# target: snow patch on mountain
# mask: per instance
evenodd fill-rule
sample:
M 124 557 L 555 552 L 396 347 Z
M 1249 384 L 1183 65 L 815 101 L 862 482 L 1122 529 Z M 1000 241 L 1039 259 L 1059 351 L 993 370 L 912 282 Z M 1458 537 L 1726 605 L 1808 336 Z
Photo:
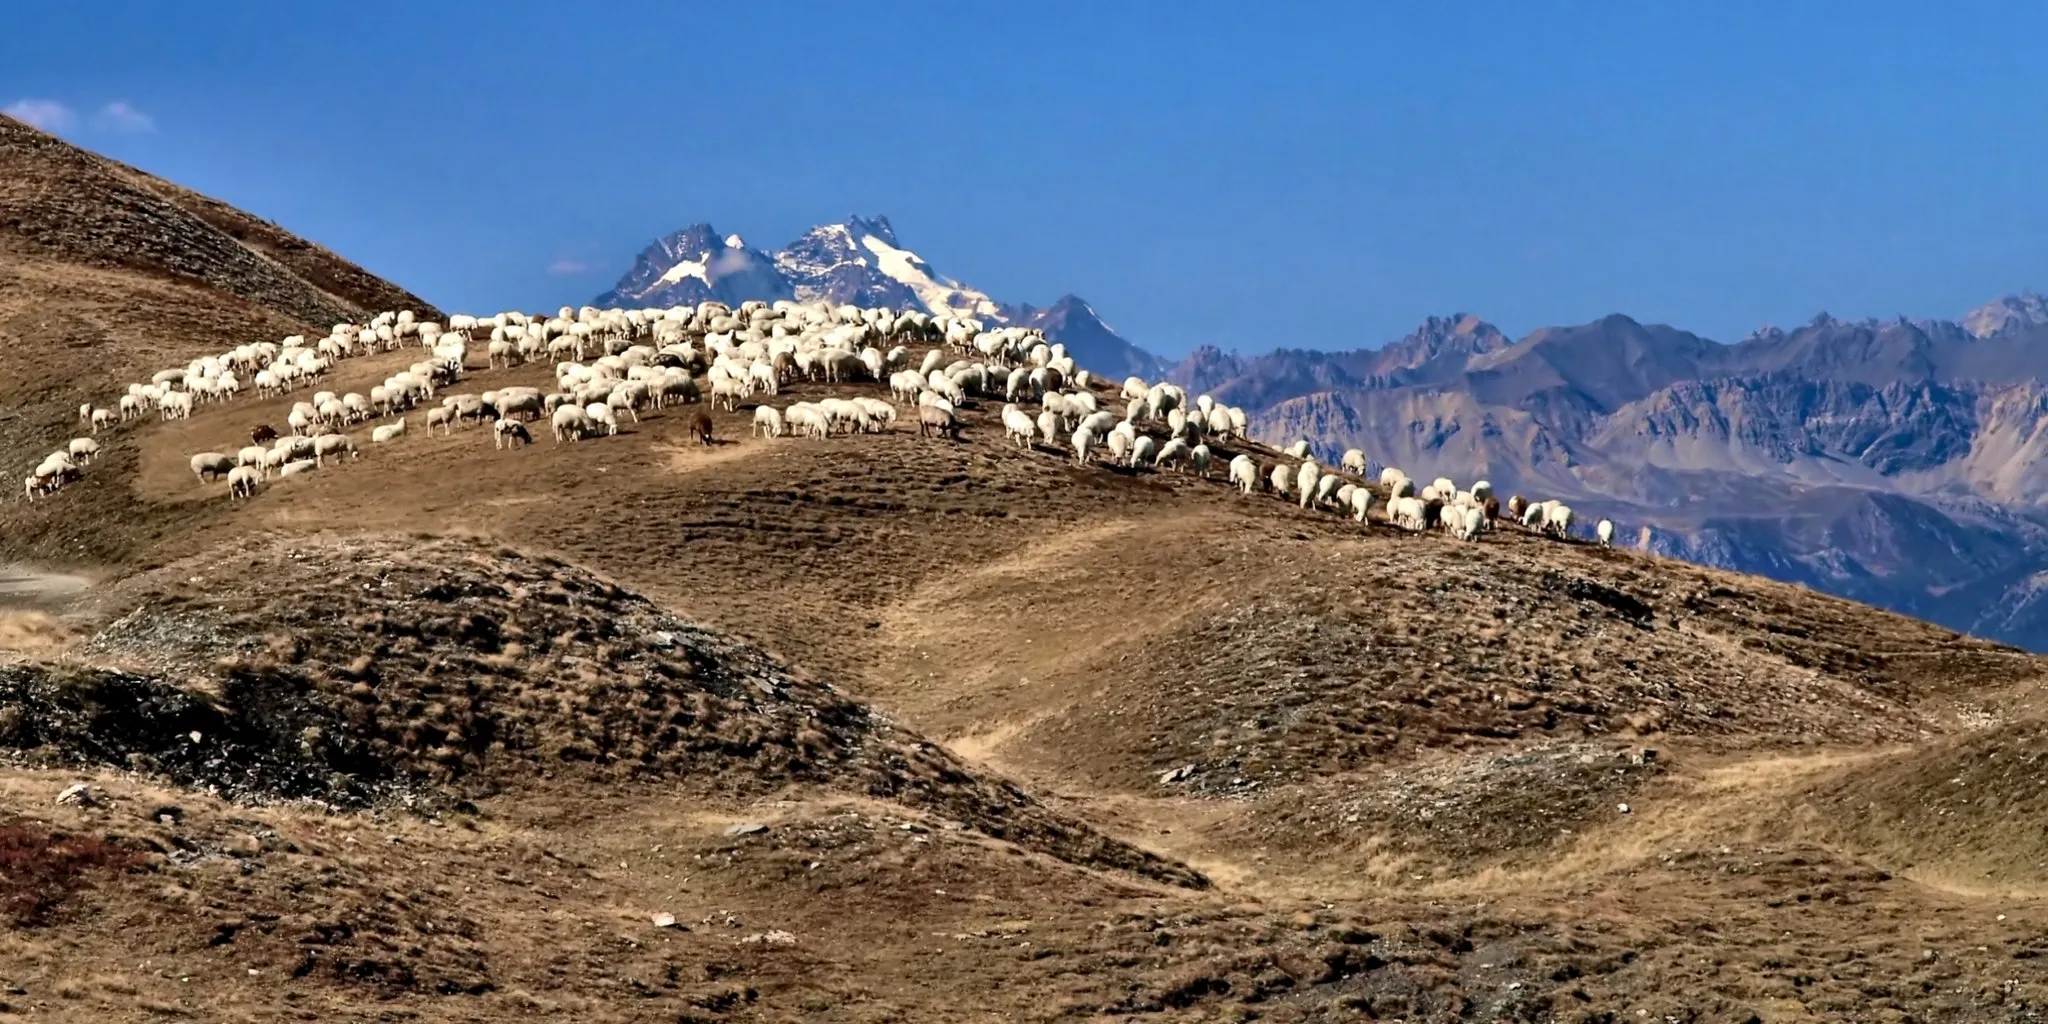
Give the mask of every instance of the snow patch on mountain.
M 678 284 L 686 278 L 695 278 L 704 282 L 707 286 L 711 283 L 708 271 L 708 260 L 681 260 L 657 279 L 658 283 L 664 285 Z
M 934 274 L 927 263 L 914 252 L 893 246 L 870 233 L 860 239 L 861 244 L 876 257 L 878 270 L 911 290 L 931 313 L 959 316 L 996 317 L 1001 313 L 997 304 L 986 294 Z

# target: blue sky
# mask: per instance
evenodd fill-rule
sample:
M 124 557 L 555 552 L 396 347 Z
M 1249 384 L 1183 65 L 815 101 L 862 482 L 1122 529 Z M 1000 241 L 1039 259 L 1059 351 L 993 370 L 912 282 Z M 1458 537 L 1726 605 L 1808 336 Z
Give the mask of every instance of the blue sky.
M 2003 292 L 2048 285 L 2048 125 L 2028 43 L 2048 29 L 2048 5 L 1961 3 L 1375 3 L 1035 2 L 415 3 L 22 4 L 7 14 L 13 46 L 0 66 L 0 105 L 40 99 L 68 138 L 272 218 L 455 311 L 554 307 L 602 292 L 652 237 L 700 219 L 773 249 L 815 223 L 882 212 L 934 267 L 1012 302 L 1082 294 L 1125 336 L 1157 351 L 1382 345 L 1430 315 L 1470 310 L 1516 334 L 1620 311 L 1731 342 L 1765 321 L 1788 326 L 1815 314 L 1954 316 Z

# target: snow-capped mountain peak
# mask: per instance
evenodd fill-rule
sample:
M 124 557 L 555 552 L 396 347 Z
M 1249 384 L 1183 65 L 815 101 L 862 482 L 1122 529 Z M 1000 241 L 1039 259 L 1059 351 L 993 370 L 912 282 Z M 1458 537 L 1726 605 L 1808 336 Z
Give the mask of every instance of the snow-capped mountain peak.
M 655 241 L 614 289 L 594 301 L 599 305 L 669 306 L 715 299 L 735 305 L 748 299 L 814 301 L 918 310 L 940 315 L 977 318 L 985 323 L 1043 327 L 1049 337 L 1067 343 L 1081 364 L 1105 373 L 1164 373 L 1165 363 L 1116 336 L 1087 304 L 1069 295 L 1045 310 L 1000 304 L 987 293 L 940 273 L 920 254 L 904 246 L 887 217 L 853 215 L 840 222 L 816 226 L 774 254 L 748 248 L 739 234 L 721 236 L 708 224 L 698 224 Z

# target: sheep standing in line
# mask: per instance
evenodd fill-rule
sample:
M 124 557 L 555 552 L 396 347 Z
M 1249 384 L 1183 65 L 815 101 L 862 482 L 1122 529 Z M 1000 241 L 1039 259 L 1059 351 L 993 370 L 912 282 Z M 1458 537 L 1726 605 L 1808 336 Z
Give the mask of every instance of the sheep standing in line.
M 786 429 L 782 413 L 774 407 L 764 404 L 756 407 L 753 419 L 753 433 L 758 436 L 764 434 L 771 438 L 781 437 Z

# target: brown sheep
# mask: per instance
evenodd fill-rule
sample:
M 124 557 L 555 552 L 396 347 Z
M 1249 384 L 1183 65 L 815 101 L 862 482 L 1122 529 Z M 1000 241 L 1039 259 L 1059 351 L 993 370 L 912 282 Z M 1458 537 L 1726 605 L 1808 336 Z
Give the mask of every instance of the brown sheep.
M 920 436 L 929 436 L 935 433 L 955 441 L 959 440 L 959 425 L 952 413 L 936 406 L 921 406 L 919 412 L 919 422 Z
M 264 445 L 276 440 L 279 436 L 275 428 L 268 424 L 259 424 L 250 430 L 249 436 L 253 445 Z
M 708 446 L 714 444 L 713 431 L 713 420 L 706 414 L 700 411 L 692 418 L 690 426 L 691 433 L 702 444 Z
M 1501 506 L 1498 498 L 1490 496 L 1483 502 L 1483 507 L 1486 525 L 1489 530 L 1497 524 L 1501 510 Z

